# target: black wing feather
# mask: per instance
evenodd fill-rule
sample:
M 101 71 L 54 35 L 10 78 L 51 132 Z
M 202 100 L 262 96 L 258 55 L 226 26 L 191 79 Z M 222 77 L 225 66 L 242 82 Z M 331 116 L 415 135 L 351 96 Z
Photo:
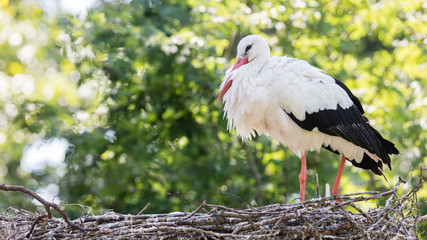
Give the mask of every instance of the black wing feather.
M 337 105 L 337 109 L 328 109 L 316 112 L 310 114 L 306 114 L 306 118 L 302 121 L 298 119 L 291 113 L 287 113 L 292 120 L 299 126 L 308 131 L 312 131 L 315 127 L 321 132 L 329 135 L 341 137 L 350 142 L 366 149 L 370 152 L 377 155 L 381 158 L 385 157 L 386 153 L 382 151 L 381 144 L 369 125 L 364 119 L 355 105 L 353 105 L 345 110 L 339 105 Z
M 333 77 L 335 79 L 335 83 L 341 87 L 343 89 L 344 89 L 350 98 L 356 106 L 362 115 L 363 113 L 364 115 L 364 110 L 359 100 L 356 96 L 354 96 L 350 90 L 344 83 L 337 79 Z
M 339 136 L 352 143 L 367 150 L 371 153 L 376 155 L 381 158 L 383 162 L 391 168 L 389 154 L 398 154 L 399 152 L 395 147 L 393 143 L 383 138 L 380 133 L 370 126 L 366 117 L 363 116 L 364 111 L 360 102 L 342 82 L 334 78 L 337 85 L 344 89 L 353 102 L 353 105 L 345 109 L 338 105 L 337 104 L 337 109 L 326 109 L 306 115 L 304 120 L 299 120 L 291 113 L 286 112 L 291 119 L 299 126 L 308 131 L 312 131 L 315 127 L 321 132 L 333 136 Z M 382 170 L 382 163 L 372 159 L 365 153 L 361 162 L 351 161 L 354 166 L 360 167 L 365 169 L 369 169 L 376 174 L 382 174 L 378 169 L 379 166 Z M 331 151 L 333 150 L 328 146 L 322 146 Z
M 381 175 L 381 173 L 378 169 L 378 167 L 382 169 L 382 162 L 377 162 L 372 159 L 365 153 L 364 154 L 362 161 L 359 163 L 358 164 L 355 160 L 351 160 L 351 163 L 355 166 L 361 168 L 370 170 L 374 173 L 378 175 Z M 334 150 L 329 146 L 324 146 L 324 148 L 336 154 L 340 155 L 340 153 L 338 151 Z

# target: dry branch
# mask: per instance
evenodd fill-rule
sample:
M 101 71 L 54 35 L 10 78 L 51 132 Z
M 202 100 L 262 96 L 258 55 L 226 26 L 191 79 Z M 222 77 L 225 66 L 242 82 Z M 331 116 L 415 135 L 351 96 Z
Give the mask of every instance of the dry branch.
M 61 213 L 57 206 L 42 199 L 35 198 L 45 205 L 47 214 L 39 214 L 13 208 L 6 209 L 0 216 L 0 235 L 8 239 L 28 239 L 28 233 L 32 233 L 31 239 L 127 239 L 131 238 L 148 239 L 296 239 L 418 239 L 416 232 L 417 226 L 424 217 L 420 217 L 416 200 L 416 192 L 421 187 L 422 179 L 418 184 L 404 196 L 400 198 L 395 195 L 395 189 L 380 193 L 376 192 L 356 193 L 309 200 L 302 203 L 288 204 L 275 204 L 249 209 L 236 209 L 204 202 L 191 213 L 184 213 L 178 212 L 166 214 L 142 214 L 148 205 L 137 215 L 125 215 L 117 213 L 98 215 L 83 216 L 72 221 L 65 216 L 58 218 L 51 216 L 50 206 Z M 363 211 L 356 203 L 377 200 L 384 197 L 388 198 L 386 206 Z M 344 202 L 335 202 L 341 198 Z M 33 196 L 33 194 L 23 191 Z
M 22 186 L 7 186 L 3 184 L 0 185 L 0 190 L 7 191 L 19 191 L 31 196 L 38 201 L 45 207 L 47 214 L 42 215 L 38 216 L 32 225 L 29 232 L 28 231 L 28 236 L 30 236 L 35 225 L 39 220 L 46 217 L 48 218 L 52 218 L 52 213 L 51 208 L 52 208 L 59 212 L 63 217 L 66 223 L 72 227 L 81 231 L 85 231 L 85 229 L 71 222 L 66 213 L 56 204 L 45 200 L 40 196 L 34 192 Z

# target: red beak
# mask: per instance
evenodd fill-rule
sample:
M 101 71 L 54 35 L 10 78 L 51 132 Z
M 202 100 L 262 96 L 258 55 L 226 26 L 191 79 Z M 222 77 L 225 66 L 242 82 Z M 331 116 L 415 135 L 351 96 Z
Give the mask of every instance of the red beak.
M 217 99 L 218 102 L 225 94 L 229 89 L 231 87 L 232 83 L 233 80 L 228 78 L 225 83 Z M 247 64 L 248 62 L 247 57 L 245 58 L 240 58 L 238 57 L 235 64 L 232 69 L 232 71 L 238 68 L 243 65 Z
M 235 64 L 232 69 L 232 71 L 238 68 L 243 65 L 244 65 L 248 63 L 248 57 L 244 58 L 240 58 L 238 57 Z

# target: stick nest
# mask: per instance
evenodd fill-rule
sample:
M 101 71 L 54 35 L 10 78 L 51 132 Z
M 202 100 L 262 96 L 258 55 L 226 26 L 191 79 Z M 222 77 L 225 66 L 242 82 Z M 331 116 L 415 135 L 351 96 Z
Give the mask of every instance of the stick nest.
M 191 213 L 182 213 L 126 215 L 112 212 L 104 215 L 86 215 L 71 221 L 46 214 L 34 213 L 9 207 L 0 216 L 0 235 L 4 239 L 127 239 L 135 238 L 152 239 L 303 239 L 418 239 L 416 230 L 421 218 L 416 200 L 416 192 L 421 186 L 421 182 L 404 196 L 400 198 L 395 194 L 395 190 L 390 190 L 386 192 L 371 192 L 343 195 L 309 200 L 302 203 L 290 204 L 274 204 L 255 208 L 243 209 L 235 209 L 203 202 L 198 208 Z M 387 196 L 386 206 L 380 206 L 364 211 L 356 205 L 356 203 L 376 200 Z M 340 198 L 344 202 L 336 202 Z

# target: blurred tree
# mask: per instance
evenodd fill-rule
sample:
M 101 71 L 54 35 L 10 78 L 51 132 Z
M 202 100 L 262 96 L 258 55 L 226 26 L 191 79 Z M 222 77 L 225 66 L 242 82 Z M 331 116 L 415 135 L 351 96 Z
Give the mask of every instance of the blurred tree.
M 61 35 L 62 30 L 57 18 L 51 16 L 47 16 L 38 8 L 22 1 L 10 3 L 3 0 L 0 11 L 0 84 L 0 149 L 0 178 L 2 183 L 9 184 L 20 184 L 45 192 L 49 189 L 54 192 L 58 192 L 58 183 L 63 176 L 65 168 L 63 161 L 64 156 L 58 156 L 57 149 L 52 149 L 46 156 L 30 156 L 35 152 L 30 150 L 44 147 L 53 142 L 61 144 L 63 149 L 67 149 L 68 145 L 64 139 L 52 139 L 48 141 L 43 141 L 55 136 L 65 138 L 71 133 L 76 124 L 72 116 L 82 109 L 88 108 L 92 103 L 85 104 L 77 92 L 77 83 L 80 73 L 76 71 L 76 67 L 60 54 L 57 38 Z M 13 194 L 0 195 L 0 207 L 21 203 L 22 196 Z M 23 157 L 24 149 L 28 149 L 26 161 Z M 21 158 L 25 164 L 21 166 Z M 33 144 L 33 148 L 28 147 Z
M 85 20 L 70 17 L 45 15 L 35 7 L 29 7 L 22 3 L 10 3 L 2 12 L 2 21 L 10 21 L 0 27 L 0 83 L 8 87 L 0 89 L 0 105 L 4 111 L 0 116 L 0 141 L 4 166 L 0 170 L 0 179 L 9 184 L 20 184 L 39 189 L 54 183 L 58 185 L 60 199 L 70 203 L 84 203 L 96 209 L 106 209 L 135 214 L 150 201 L 149 212 L 190 211 L 204 201 L 241 208 L 248 204 L 264 204 L 282 201 L 287 202 L 297 197 L 300 161 L 290 151 L 262 136 L 244 144 L 235 135 L 227 132 L 221 104 L 216 101 L 217 90 L 225 70 L 234 58 L 236 45 L 244 35 L 261 34 L 267 38 L 275 55 L 287 55 L 303 59 L 344 81 L 361 100 L 372 123 L 386 137 L 396 143 L 403 154 L 392 159 L 393 171 L 385 173 L 395 183 L 399 175 L 408 179 L 411 165 L 415 168 L 414 175 L 419 175 L 419 165 L 427 159 L 426 140 L 427 119 L 426 112 L 427 56 L 426 52 L 427 30 L 425 4 L 420 1 L 405 2 L 385 1 L 282 1 L 179 1 L 154 1 L 104 2 L 90 12 Z M 61 171 L 50 168 L 35 173 L 22 171 L 19 166 L 24 145 L 53 137 L 66 138 L 72 146 Z M 319 155 L 309 153 L 307 197 L 315 197 L 315 173 L 319 173 L 320 183 L 333 182 L 340 158 L 323 150 Z M 342 193 L 387 189 L 387 183 L 369 172 L 347 166 L 342 182 Z M 23 76 L 31 82 L 34 90 L 12 90 L 29 88 L 17 86 L 13 80 Z M 0 195 L 2 206 L 15 205 L 18 199 Z M 33 55 L 27 59 L 20 51 L 27 46 L 33 46 Z M 425 186 L 419 194 L 421 201 L 427 199 L 427 191 Z M 18 27 L 31 25 L 34 37 L 27 28 Z

